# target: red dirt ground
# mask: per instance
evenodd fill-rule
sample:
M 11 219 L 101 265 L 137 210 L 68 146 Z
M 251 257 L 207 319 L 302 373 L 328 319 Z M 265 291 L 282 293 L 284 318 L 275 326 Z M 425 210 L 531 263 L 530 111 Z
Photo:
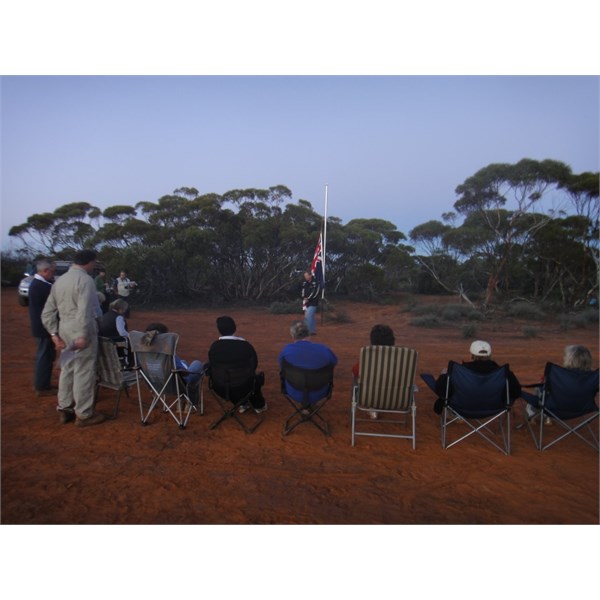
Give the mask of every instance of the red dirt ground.
M 218 406 L 205 388 L 205 416 L 193 415 L 186 430 L 180 430 L 168 415 L 155 412 L 148 427 L 141 426 L 135 390 L 122 400 L 118 419 L 85 429 L 58 425 L 54 397 L 35 398 L 31 387 L 34 340 L 30 337 L 27 310 L 18 306 L 14 289 L 2 289 L 2 524 L 569 524 L 599 524 L 599 456 L 577 439 L 566 440 L 543 453 L 536 450 L 526 428 L 512 431 L 512 455 L 508 457 L 476 438 L 444 451 L 441 447 L 438 418 L 431 409 L 435 396 L 421 383 L 417 399 L 417 448 L 413 451 L 408 441 L 385 438 L 359 438 L 354 449 L 350 442 L 350 369 L 375 322 L 392 325 L 399 343 L 419 350 L 418 372 L 438 373 L 450 359 L 466 359 L 469 344 L 457 329 L 424 329 L 408 325 L 412 316 L 400 307 L 339 303 L 353 321 L 320 325 L 316 340 L 329 344 L 339 358 L 333 398 L 323 412 L 330 424 L 331 436 L 326 438 L 312 425 L 303 425 L 284 438 L 281 426 L 291 410 L 279 393 L 277 355 L 287 341 L 292 315 L 273 315 L 262 309 L 186 310 L 170 313 L 133 308 L 128 329 L 142 329 L 151 321 L 161 320 L 181 336 L 178 353 L 184 358 L 205 360 L 208 347 L 216 337 L 215 318 L 226 311 L 238 321 L 238 334 L 253 342 L 266 375 L 265 394 L 269 407 L 264 424 L 250 437 L 230 420 L 212 432 L 207 427 L 218 414 Z M 537 382 L 547 360 L 561 363 L 563 346 L 574 342 L 589 346 L 598 364 L 598 332 L 596 328 L 561 331 L 557 323 L 533 324 L 540 332 L 530 340 L 522 335 L 523 322 L 478 323 L 478 337 L 491 341 L 497 362 L 509 362 L 522 383 Z M 108 413 L 113 408 L 113 392 L 102 390 L 97 409 Z M 520 401 L 514 412 L 514 425 L 521 421 Z

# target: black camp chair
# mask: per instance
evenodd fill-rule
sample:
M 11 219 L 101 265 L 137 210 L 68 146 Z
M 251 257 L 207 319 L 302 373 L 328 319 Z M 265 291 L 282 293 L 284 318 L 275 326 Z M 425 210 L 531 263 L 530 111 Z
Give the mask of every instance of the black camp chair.
M 295 366 L 283 359 L 280 373 L 282 394 L 293 408 L 294 412 L 286 419 L 284 426 L 284 435 L 288 434 L 300 424 L 310 422 L 325 435 L 329 435 L 329 427 L 327 422 L 319 413 L 332 396 L 333 384 L 334 365 L 330 364 L 316 369 L 308 369 Z M 299 402 L 290 395 L 288 385 L 303 394 L 303 401 Z M 311 400 L 310 396 L 316 392 L 321 392 L 318 398 Z
M 596 399 L 599 387 L 599 370 L 585 371 L 570 369 L 548 362 L 545 367 L 544 383 L 540 385 L 538 395 L 522 391 L 522 397 L 534 410 L 532 415 L 526 417 L 526 423 L 538 450 L 545 450 L 572 434 L 596 450 L 599 451 L 598 428 L 592 428 L 591 423 L 598 418 L 599 410 Z M 544 435 L 547 430 L 545 420 L 549 417 L 557 427 L 559 435 L 554 435 L 550 442 L 544 443 Z M 538 429 L 534 432 L 534 423 L 539 419 Z
M 508 375 L 510 365 L 504 365 L 489 374 L 477 373 L 451 360 L 448 364 L 446 390 L 441 418 L 442 448 L 448 448 L 476 434 L 505 454 L 510 454 L 510 417 L 512 405 L 509 394 Z M 467 432 L 448 443 L 448 430 L 450 426 L 456 431 L 459 427 L 466 428 Z M 491 429 L 492 423 L 499 424 L 499 433 Z M 422 375 L 423 380 L 432 388 L 431 379 Z
M 229 419 L 235 420 L 247 434 L 253 433 L 263 421 L 264 416 L 258 416 L 252 424 L 248 425 L 245 421 L 248 417 L 241 417 L 240 408 L 249 403 L 251 397 L 257 385 L 257 377 L 264 377 L 263 373 L 256 374 L 254 365 L 216 364 L 212 361 L 208 366 L 207 372 L 209 389 L 222 411 L 222 415 L 209 426 L 211 430 L 216 428 Z M 246 413 L 255 413 L 252 409 Z

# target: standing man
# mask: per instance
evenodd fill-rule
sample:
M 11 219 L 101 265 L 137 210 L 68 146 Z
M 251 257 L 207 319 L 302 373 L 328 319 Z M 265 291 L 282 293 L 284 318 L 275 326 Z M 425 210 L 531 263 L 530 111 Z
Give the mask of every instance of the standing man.
M 321 288 L 319 283 L 315 276 L 314 277 L 310 271 L 304 271 L 304 280 L 302 284 L 302 297 L 303 309 L 305 312 L 305 321 L 309 331 L 310 335 L 316 335 L 316 316 Z
M 37 349 L 35 358 L 34 377 L 34 389 L 38 397 L 55 395 L 55 389 L 53 390 L 51 384 L 51 379 L 53 364 L 56 357 L 55 347 L 49 334 L 43 325 L 41 317 L 44 306 L 51 290 L 55 272 L 55 263 L 48 259 L 39 259 L 36 264 L 36 272 L 29 288 L 29 313 L 32 335 L 37 341 Z
M 59 422 L 65 424 L 75 420 L 77 426 L 81 427 L 98 424 L 104 421 L 104 415 L 94 412 L 94 403 L 96 376 L 96 365 L 98 344 L 97 333 L 97 318 L 101 313 L 92 273 L 95 265 L 96 253 L 91 250 L 81 250 L 75 256 L 74 263 L 66 274 L 61 276 L 52 289 L 42 313 L 42 323 L 50 334 L 56 350 L 73 350 L 72 356 L 62 362 L 59 382 L 58 399 Z
M 100 299 L 101 303 L 102 312 L 107 313 L 109 309 L 109 305 L 111 301 L 109 295 L 110 289 L 106 282 L 106 270 L 103 268 L 99 268 L 98 274 L 95 278 L 95 284 L 99 299 Z M 101 300 L 103 296 L 104 300 Z
M 116 280 L 116 291 L 118 298 L 130 302 L 130 295 L 137 285 L 137 283 L 128 278 L 126 271 L 121 271 L 119 276 Z

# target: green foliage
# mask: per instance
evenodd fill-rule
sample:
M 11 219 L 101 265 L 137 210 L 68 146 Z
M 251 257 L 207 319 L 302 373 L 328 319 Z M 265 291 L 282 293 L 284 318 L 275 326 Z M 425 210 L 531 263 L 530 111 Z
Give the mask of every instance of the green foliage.
M 429 328 L 440 328 L 444 325 L 440 319 L 436 316 L 432 315 L 425 315 L 411 320 L 411 325 L 418 327 Z

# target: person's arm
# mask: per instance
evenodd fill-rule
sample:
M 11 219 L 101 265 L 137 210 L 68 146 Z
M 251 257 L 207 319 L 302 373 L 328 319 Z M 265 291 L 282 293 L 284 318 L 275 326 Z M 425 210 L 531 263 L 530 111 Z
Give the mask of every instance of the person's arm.
M 128 337 L 129 334 L 128 334 L 126 322 L 123 316 L 122 315 L 118 315 L 115 322 L 116 328 L 120 336 L 124 337 Z
M 47 330 L 56 349 L 60 350 L 64 348 L 65 344 L 59 335 L 58 328 L 58 311 L 53 287 L 44 306 L 41 317 L 43 326 Z

